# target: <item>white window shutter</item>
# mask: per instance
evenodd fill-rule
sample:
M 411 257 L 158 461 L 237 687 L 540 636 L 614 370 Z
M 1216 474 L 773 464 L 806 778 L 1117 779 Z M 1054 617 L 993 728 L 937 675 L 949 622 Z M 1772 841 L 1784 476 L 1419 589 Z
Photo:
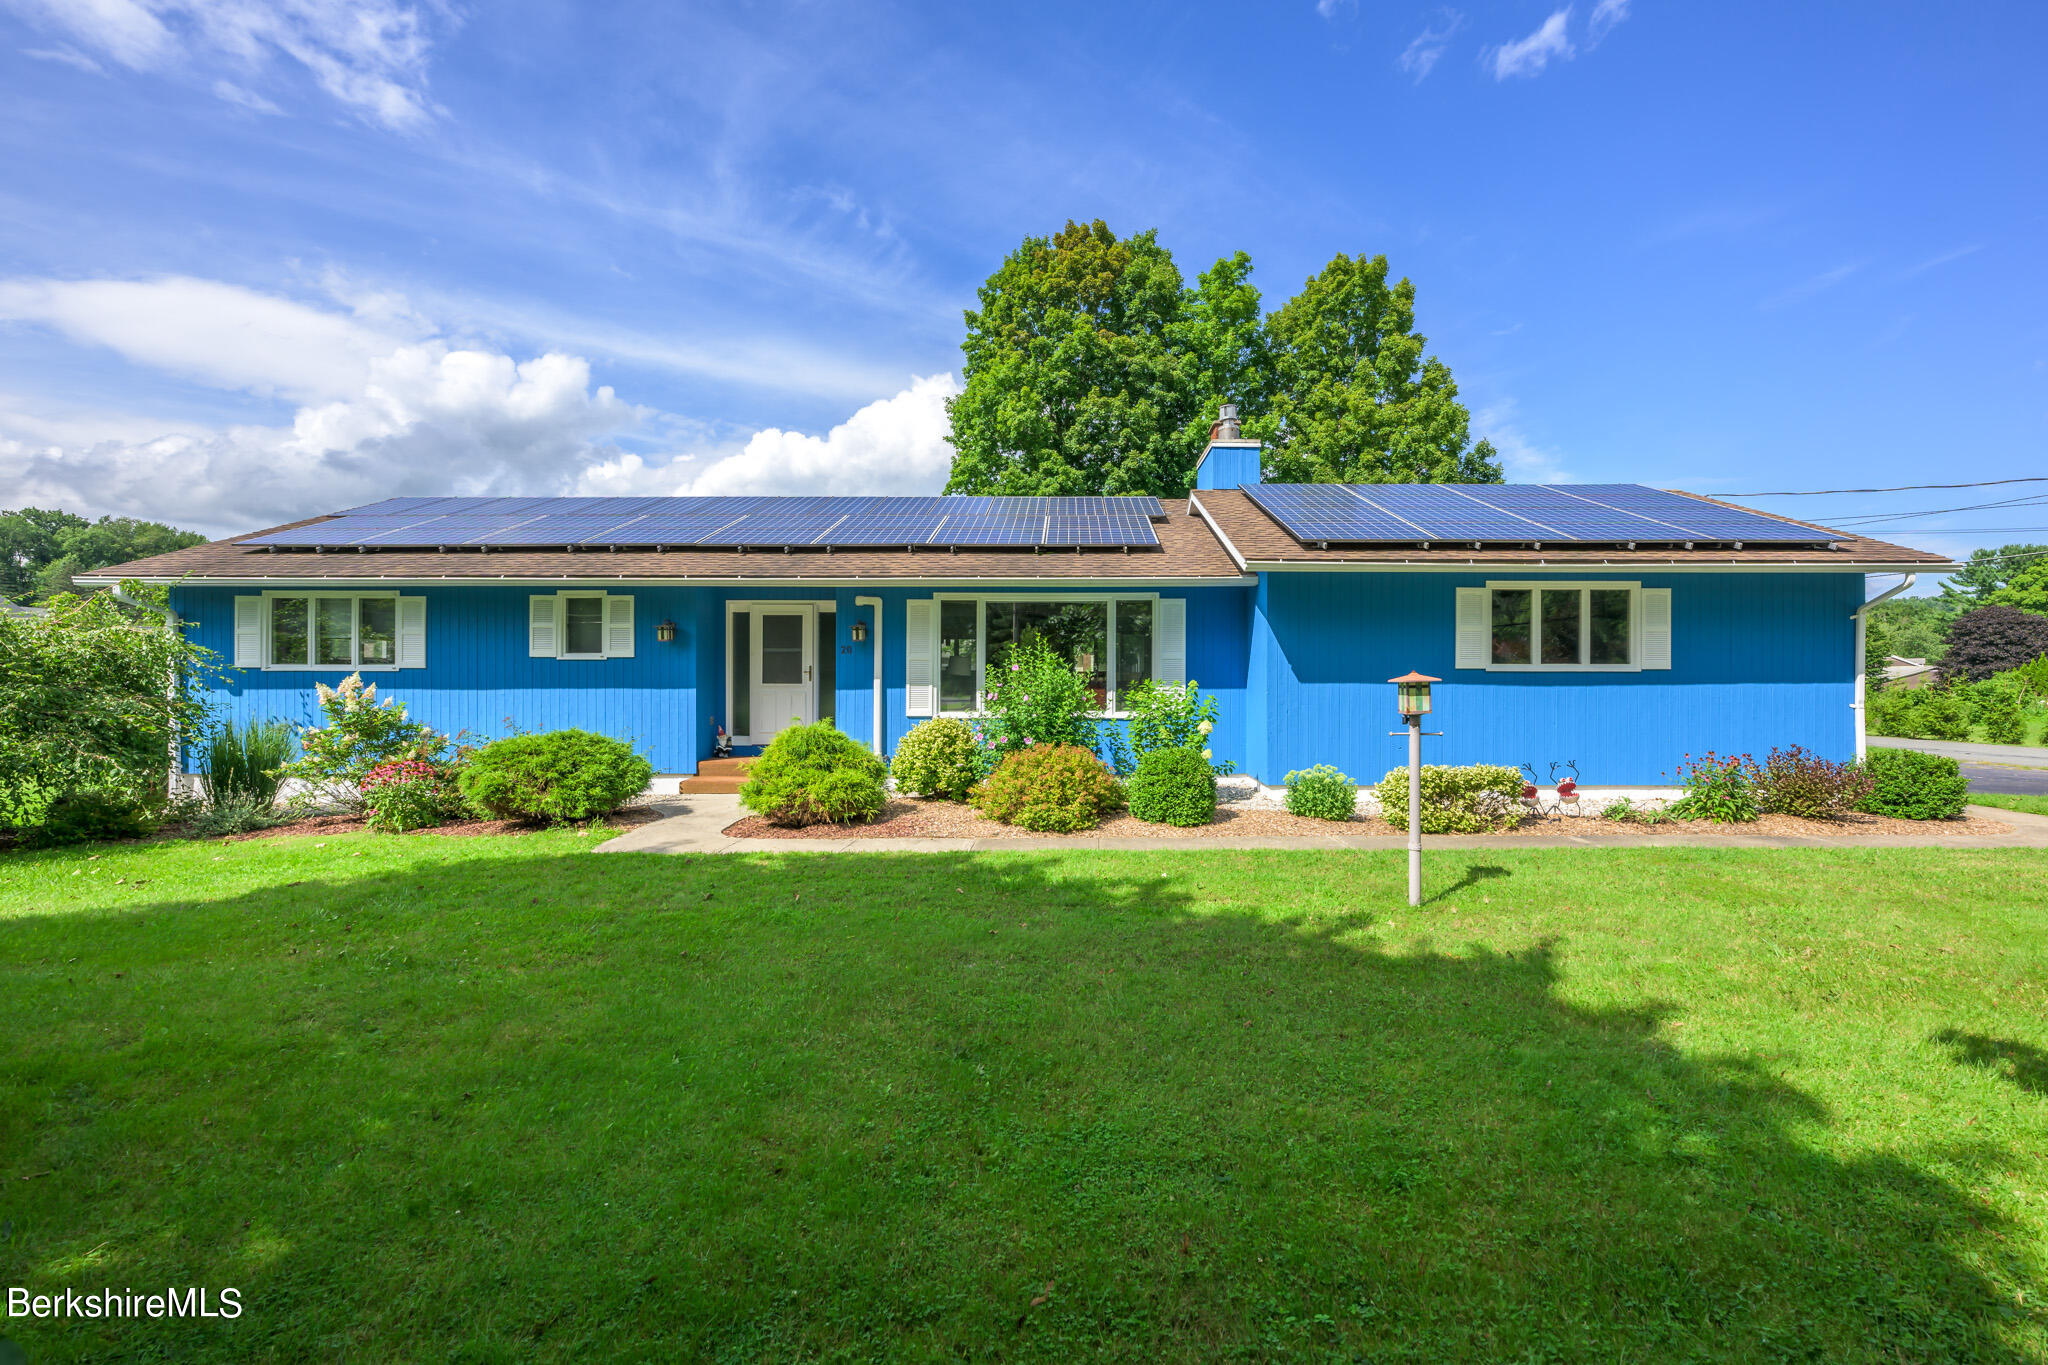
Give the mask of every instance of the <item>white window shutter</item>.
M 1456 589 L 1455 650 L 1454 667 L 1460 669 L 1485 669 L 1491 660 L 1490 619 L 1490 591 L 1483 587 L 1461 587 Z
M 420 596 L 403 596 L 397 599 L 397 667 L 402 668 L 424 668 L 426 664 L 426 599 Z
M 557 598 L 554 594 L 531 596 L 529 600 L 529 657 L 558 657 L 558 632 Z
M 913 600 L 906 603 L 906 713 L 911 716 L 933 716 L 937 708 L 937 689 L 935 677 L 935 603 L 931 600 Z
M 1640 589 L 1640 637 L 1638 647 L 1638 667 L 1645 669 L 1671 669 L 1672 619 L 1671 590 L 1667 588 Z
M 1186 600 L 1177 598 L 1160 598 L 1155 604 L 1154 678 L 1163 683 L 1184 683 L 1186 679 L 1186 642 L 1185 638 Z
M 607 657 L 635 657 L 634 626 L 634 598 L 630 595 L 607 595 L 604 600 L 603 614 L 605 634 L 605 651 Z
M 264 614 L 265 600 L 262 596 L 236 596 L 234 603 L 234 667 L 245 669 L 259 669 L 265 666 L 264 633 Z

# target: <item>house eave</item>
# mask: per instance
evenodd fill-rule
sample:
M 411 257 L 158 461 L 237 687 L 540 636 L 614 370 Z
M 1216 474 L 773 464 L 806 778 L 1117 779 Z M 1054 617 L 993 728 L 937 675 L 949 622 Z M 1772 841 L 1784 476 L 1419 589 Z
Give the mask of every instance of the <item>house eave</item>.
M 1772 561 L 1729 560 L 1725 561 L 1665 560 L 1637 557 L 1607 560 L 1559 560 L 1539 557 L 1517 559 L 1467 557 L 1370 561 L 1302 560 L 1247 560 L 1242 564 L 1248 574 L 1302 572 L 1471 572 L 1499 570 L 1569 572 L 1597 571 L 1602 572 L 1652 571 L 1660 573 L 1942 573 L 1958 571 L 1963 565 L 1953 562 L 1850 562 L 1810 560 Z
M 148 576 L 124 580 L 164 586 L 251 588 L 344 588 L 430 586 L 602 586 L 659 587 L 663 586 L 772 588 L 780 586 L 827 588 L 939 587 L 965 584 L 990 587 L 1111 590 L 1122 588 L 1137 590 L 1158 586 L 1250 586 L 1258 581 L 1250 575 L 1189 576 L 1183 575 L 1088 577 L 941 575 L 906 577 L 672 575 L 660 577 L 582 574 L 553 576 L 410 575 L 290 576 Z M 123 579 L 76 575 L 73 581 L 88 586 L 117 586 Z

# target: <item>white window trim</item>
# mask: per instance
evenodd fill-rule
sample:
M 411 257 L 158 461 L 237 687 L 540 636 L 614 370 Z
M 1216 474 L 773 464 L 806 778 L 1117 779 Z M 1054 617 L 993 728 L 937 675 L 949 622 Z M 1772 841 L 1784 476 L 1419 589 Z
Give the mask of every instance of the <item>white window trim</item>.
M 948 601 L 970 601 L 977 604 L 976 625 L 975 708 L 968 710 L 945 710 L 938 682 L 934 681 L 934 715 L 962 719 L 983 719 L 990 714 L 985 707 L 988 638 L 986 608 L 989 603 L 1102 602 L 1109 604 L 1106 614 L 1107 657 L 1104 665 L 1106 692 L 1121 701 L 1122 693 L 1116 674 L 1116 601 L 1143 600 L 1153 603 L 1153 622 L 1151 676 L 1156 678 L 1160 672 L 1159 592 L 1092 592 L 983 594 L 942 592 L 933 594 L 933 663 L 936 670 L 943 617 L 937 605 Z M 1099 719 L 1127 719 L 1131 713 L 1124 709 L 1088 713 Z
M 406 595 L 396 591 L 354 590 L 336 591 L 310 587 L 303 589 L 269 589 L 262 592 L 260 671 L 338 672 L 399 672 L 401 667 L 402 633 L 400 599 Z M 389 599 L 394 603 L 393 662 L 386 664 L 369 663 L 329 664 L 315 663 L 281 664 L 272 662 L 272 603 L 278 599 L 304 599 L 308 601 L 307 648 L 309 660 L 316 646 L 315 599 L 351 599 L 351 657 L 359 657 L 361 637 L 361 600 L 366 599 Z
M 1487 633 L 1488 659 L 1485 671 L 1516 673 L 1624 673 L 1645 671 L 1642 662 L 1641 618 L 1643 589 L 1640 581 L 1586 580 L 1489 580 L 1485 585 L 1488 592 Z M 1582 593 L 1592 590 L 1626 590 L 1630 593 L 1629 630 L 1630 663 L 1622 664 L 1594 664 L 1589 662 L 1506 664 L 1492 662 L 1491 594 L 1492 590 L 1578 591 Z M 1541 660 L 1541 620 L 1540 599 L 1531 598 L 1531 660 Z M 1590 598 L 1581 597 L 1580 660 L 1590 657 Z

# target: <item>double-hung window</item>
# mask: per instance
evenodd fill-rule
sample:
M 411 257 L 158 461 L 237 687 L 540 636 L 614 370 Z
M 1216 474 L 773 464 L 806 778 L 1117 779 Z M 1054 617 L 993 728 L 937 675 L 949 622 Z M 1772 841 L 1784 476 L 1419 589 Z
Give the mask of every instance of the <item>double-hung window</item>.
M 1184 600 L 1101 594 L 1039 598 L 942 596 L 929 603 L 910 603 L 912 714 L 974 714 L 980 710 L 990 669 L 999 668 L 1011 648 L 1032 640 L 1042 640 L 1084 674 L 1099 710 L 1112 715 L 1121 711 L 1119 699 L 1139 683 L 1155 677 L 1178 682 L 1184 669 Z M 923 695 L 924 677 L 930 677 L 930 696 Z
M 595 590 L 568 590 L 529 597 L 529 656 L 567 660 L 597 660 L 634 656 L 634 596 Z
M 1504 671 L 1626 671 L 1670 667 L 1670 590 L 1644 588 L 1637 583 L 1596 582 L 1491 582 L 1483 588 L 1459 588 L 1457 595 L 1457 667 Z
M 425 599 L 390 593 L 278 592 L 235 599 L 235 666 L 276 670 L 345 670 L 423 667 L 425 660 Z

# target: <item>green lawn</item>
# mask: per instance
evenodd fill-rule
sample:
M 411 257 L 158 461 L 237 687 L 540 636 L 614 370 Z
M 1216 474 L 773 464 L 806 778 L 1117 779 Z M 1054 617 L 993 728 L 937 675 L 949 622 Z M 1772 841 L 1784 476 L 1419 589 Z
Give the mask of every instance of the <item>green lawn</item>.
M 35 1290 L 236 1286 L 246 1310 L 234 1323 L 0 1322 L 34 1360 L 694 1360 L 2047 1361 L 2048 1319 L 2048 851 L 1481 850 L 1430 855 L 1428 906 L 1406 908 L 1402 854 L 1247 852 L 681 858 L 587 855 L 595 835 L 512 839 L 338 837 L 0 857 L 0 1279 Z
M 2048 796 L 2029 794 L 2008 794 L 1973 792 L 1969 796 L 1970 803 L 2041 815 L 2048 815 Z

